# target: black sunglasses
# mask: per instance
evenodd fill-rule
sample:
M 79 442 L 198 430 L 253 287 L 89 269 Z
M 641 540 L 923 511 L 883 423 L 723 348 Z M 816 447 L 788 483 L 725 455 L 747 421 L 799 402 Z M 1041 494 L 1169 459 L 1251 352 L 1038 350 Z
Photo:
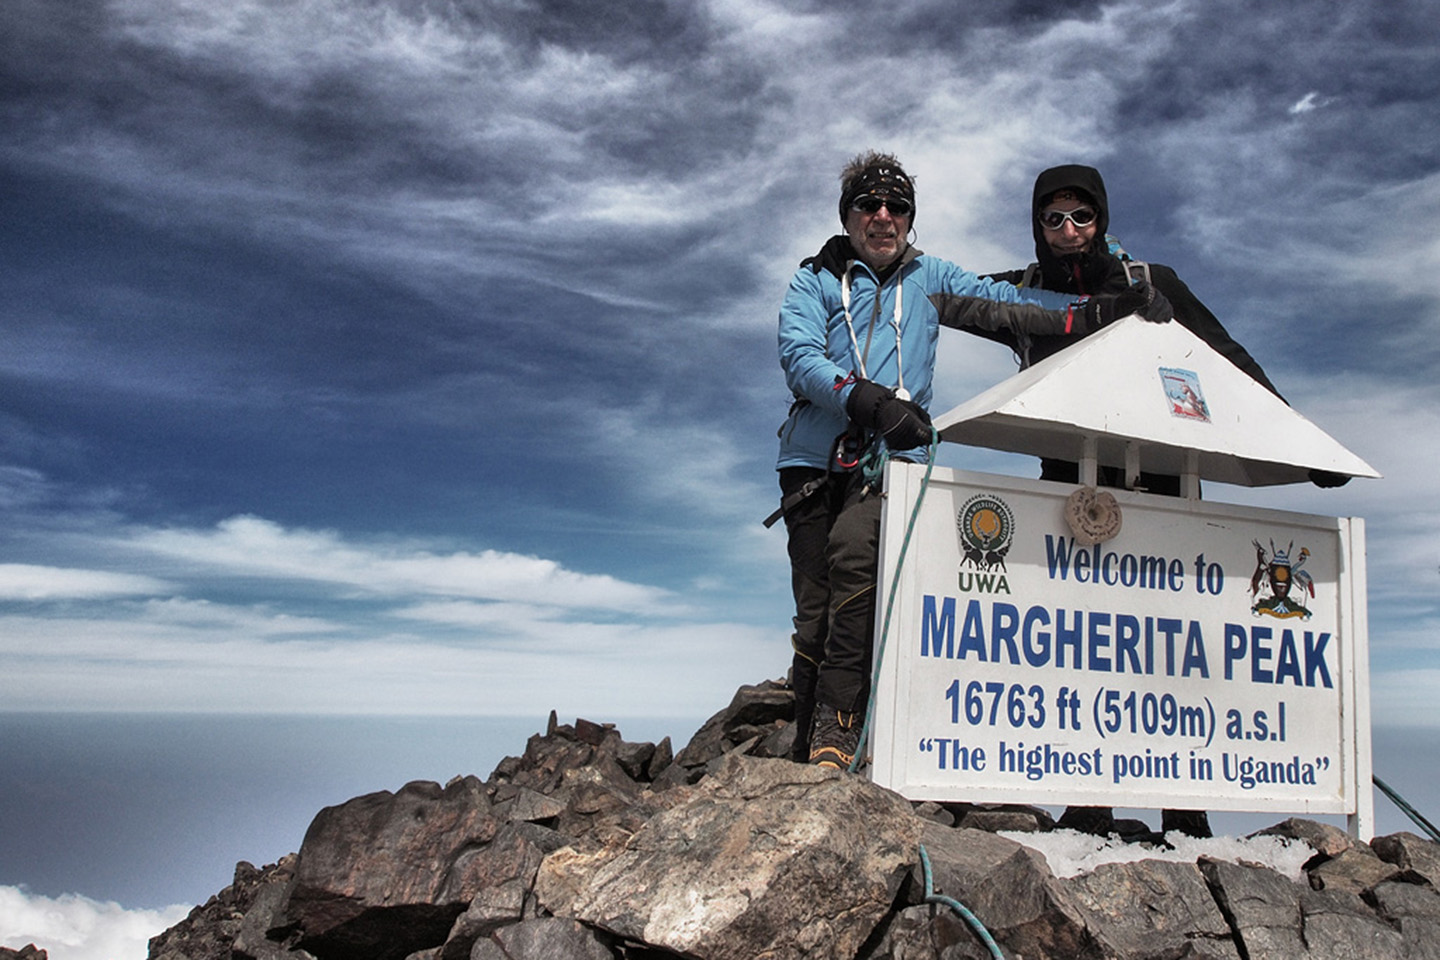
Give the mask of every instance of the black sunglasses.
M 866 214 L 873 214 L 878 212 L 882 206 L 887 207 L 892 216 L 909 216 L 913 211 L 913 204 L 902 198 L 865 194 L 855 199 L 851 204 L 852 208 L 856 209 Z
M 1046 210 L 1041 212 L 1038 216 L 1038 220 L 1046 229 L 1055 230 L 1061 230 L 1067 218 L 1077 229 L 1087 227 L 1096 220 L 1097 211 L 1089 207 L 1080 207 L 1072 211 Z

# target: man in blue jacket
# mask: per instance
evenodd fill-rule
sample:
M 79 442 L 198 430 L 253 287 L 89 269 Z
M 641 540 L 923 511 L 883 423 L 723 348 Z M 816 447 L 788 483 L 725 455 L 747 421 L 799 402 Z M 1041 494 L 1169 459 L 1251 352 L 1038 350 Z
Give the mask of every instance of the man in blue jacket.
M 803 263 L 792 279 L 779 316 L 779 358 L 795 400 L 780 435 L 779 474 L 796 606 L 792 682 L 796 693 L 795 759 L 848 769 L 857 751 L 870 687 L 880 506 L 878 464 L 886 456 L 924 462 L 933 435 L 928 414 L 940 326 L 1019 335 L 1079 336 L 1132 312 L 1158 322 L 1170 319 L 1170 306 L 1145 283 L 1116 294 L 1082 298 L 985 280 L 949 262 L 925 255 L 908 243 L 915 214 L 914 184 L 893 155 L 871 152 L 855 158 L 842 172 L 839 212 L 844 230 Z

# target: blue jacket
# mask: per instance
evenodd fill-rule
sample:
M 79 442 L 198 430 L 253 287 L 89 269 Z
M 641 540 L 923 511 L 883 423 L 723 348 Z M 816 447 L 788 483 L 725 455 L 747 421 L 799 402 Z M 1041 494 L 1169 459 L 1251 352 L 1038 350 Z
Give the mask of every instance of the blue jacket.
M 902 384 L 916 403 L 927 410 L 932 397 L 936 346 L 941 325 L 978 331 L 1003 329 L 1032 334 L 1064 334 L 1072 331 L 1068 308 L 1074 300 L 1072 296 L 983 279 L 947 261 L 924 255 L 912 246 L 902 257 L 901 265 L 880 282 L 875 273 L 853 256 L 846 236 L 833 237 L 817 257 L 804 262 L 793 277 L 779 314 L 779 358 L 796 401 L 779 433 L 781 442 L 777 469 L 797 466 L 826 469 L 834 442 L 847 428 L 846 404 L 858 376 L 895 389 Z M 842 301 L 842 279 L 848 267 L 850 278 L 850 325 Z M 897 295 L 901 298 L 898 349 L 894 322 Z M 900 456 L 921 459 L 924 451 L 916 450 Z

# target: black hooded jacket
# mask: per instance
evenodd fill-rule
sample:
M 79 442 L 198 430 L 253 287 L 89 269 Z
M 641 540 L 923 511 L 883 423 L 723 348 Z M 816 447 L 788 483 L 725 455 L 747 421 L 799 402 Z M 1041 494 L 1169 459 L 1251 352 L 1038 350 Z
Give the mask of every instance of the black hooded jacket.
M 1108 197 L 1100 173 L 1095 168 L 1082 165 L 1064 165 L 1045 170 L 1037 178 L 1032 198 L 1031 221 L 1038 261 L 1030 268 L 990 276 L 1022 286 L 1028 282 L 1043 289 L 1081 295 L 1109 294 L 1123 291 L 1130 281 L 1127 265 L 1109 251 L 1108 231 L 1109 221 Z M 1249 352 L 1230 336 L 1218 319 L 1205 307 L 1168 265 L 1148 264 L 1150 282 L 1168 299 L 1174 311 L 1174 318 L 1241 370 L 1278 397 L 1284 399 Z M 1097 211 L 1095 240 L 1090 249 L 1079 255 L 1058 257 L 1051 251 L 1037 216 L 1056 192 L 1065 187 L 1087 194 Z M 1044 359 L 1077 341 L 1075 337 L 1025 336 L 1002 330 L 975 332 L 1012 347 L 1024 367 Z M 1041 478 L 1070 483 L 1078 482 L 1078 463 L 1042 458 Z M 1157 494 L 1180 496 L 1180 478 L 1141 472 L 1140 486 Z M 1098 479 L 1101 486 L 1124 487 L 1123 471 L 1101 466 Z
M 1032 197 L 1031 222 L 1037 257 L 1036 269 L 1011 271 L 990 276 L 1022 286 L 1029 272 L 1031 284 L 1043 289 L 1081 295 L 1094 295 L 1120 292 L 1130 283 L 1125 263 L 1109 252 L 1107 238 L 1109 223 L 1108 198 L 1100 171 L 1088 166 L 1072 164 L 1048 168 L 1037 177 Z M 1171 302 L 1175 319 L 1273 394 L 1282 396 L 1247 350 L 1230 336 L 1219 320 L 1201 303 L 1171 267 L 1150 263 L 1150 282 Z M 1051 250 L 1037 216 L 1056 192 L 1065 187 L 1086 194 L 1097 210 L 1095 241 L 1089 250 L 1080 255 L 1057 257 Z M 1012 347 L 1025 367 L 1045 358 L 1076 341 L 1075 337 L 1035 336 L 1022 341 L 1005 329 L 981 334 Z

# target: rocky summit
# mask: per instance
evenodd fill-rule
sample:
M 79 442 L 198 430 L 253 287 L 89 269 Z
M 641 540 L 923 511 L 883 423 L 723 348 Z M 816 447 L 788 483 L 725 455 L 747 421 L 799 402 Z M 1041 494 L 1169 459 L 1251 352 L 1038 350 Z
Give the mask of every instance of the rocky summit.
M 706 960 L 953 960 L 1071 958 L 1288 960 L 1299 957 L 1440 960 L 1440 846 L 1404 832 L 1363 844 L 1320 822 L 1290 819 L 1264 832 L 1307 845 L 1299 878 L 1256 863 L 1202 856 L 1193 862 L 1143 858 L 1058 877 L 1039 850 L 1016 840 L 1054 828 L 1040 808 L 912 803 L 855 775 L 790 762 L 792 698 L 782 682 L 745 687 L 676 754 L 669 743 L 627 743 L 613 726 L 578 720 L 531 737 L 522 755 L 503 759 L 486 781 L 470 775 L 361 796 L 317 814 L 297 853 L 262 868 L 240 862 L 232 885 L 150 942 L 150 960 L 650 960 L 679 957 Z M 1141 849 L 1162 850 L 1164 840 L 1121 822 Z

